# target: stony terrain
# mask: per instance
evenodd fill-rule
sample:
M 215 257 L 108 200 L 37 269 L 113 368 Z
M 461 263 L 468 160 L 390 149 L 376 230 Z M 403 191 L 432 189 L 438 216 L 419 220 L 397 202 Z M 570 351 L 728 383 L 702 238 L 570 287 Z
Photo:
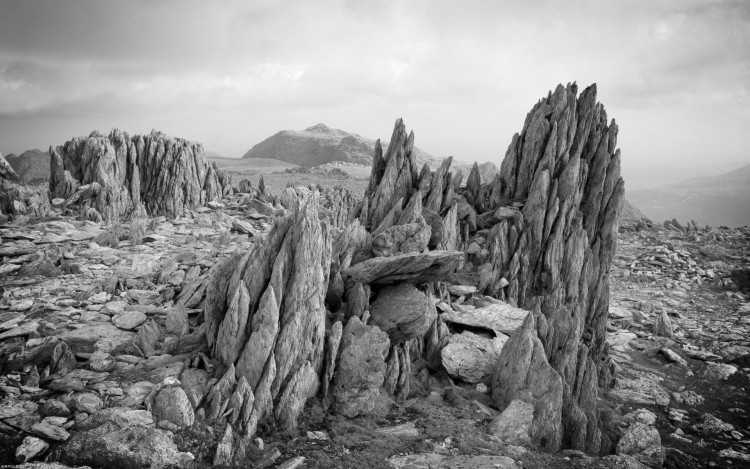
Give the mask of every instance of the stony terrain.
M 374 162 L 363 192 L 300 186 L 276 189 L 244 179 L 208 200 L 160 215 L 155 209 L 94 220 L 81 215 L 91 198 L 48 201 L 43 211 L 21 199 L 0 221 L 0 463 L 48 462 L 25 467 L 136 467 L 545 468 L 750 467 L 748 380 L 750 376 L 750 229 L 718 229 L 677 222 L 617 221 L 623 200 L 615 126 L 596 99 L 596 87 L 561 86 L 537 103 L 511 145 L 499 176 L 483 185 L 476 166 L 464 181 L 448 159 L 432 170 L 417 166 L 413 135 L 397 120 L 389 146 L 374 145 Z M 15 184 L 0 160 L 3 184 Z M 107 155 L 104 135 L 92 144 Z M 187 185 L 166 183 L 170 188 L 197 187 L 190 178 Z M 140 192 L 146 206 L 156 197 Z M 132 188 L 132 172 L 120 184 Z

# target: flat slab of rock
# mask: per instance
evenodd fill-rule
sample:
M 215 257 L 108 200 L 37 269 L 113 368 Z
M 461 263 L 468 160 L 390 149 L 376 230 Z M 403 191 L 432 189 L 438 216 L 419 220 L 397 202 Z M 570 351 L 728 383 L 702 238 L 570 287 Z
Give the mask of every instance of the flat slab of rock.
M 462 265 L 465 253 L 458 251 L 437 250 L 423 253 L 411 253 L 387 257 L 376 257 L 354 265 L 341 272 L 348 286 L 356 283 L 369 284 L 386 284 L 406 282 L 414 284 L 418 284 L 443 279 Z
M 517 308 L 505 303 L 500 304 L 493 304 L 480 308 L 472 308 L 468 306 L 463 306 L 461 311 L 447 311 L 441 315 L 442 321 L 469 326 L 483 328 L 501 333 L 506 335 L 510 335 L 522 325 L 523 321 L 529 313 L 527 310 Z
M 494 372 L 501 352 L 509 337 L 502 334 L 494 338 L 487 338 L 468 331 L 450 337 L 449 342 L 441 351 L 442 363 L 449 375 L 470 383 L 477 383 Z
M 118 314 L 112 318 L 112 323 L 117 327 L 124 330 L 132 330 L 147 320 L 147 316 L 143 312 L 137 311 L 125 311 L 119 314 Z
M 376 300 L 371 304 L 370 309 L 371 318 L 370 323 L 377 326 L 388 334 L 392 344 L 402 343 L 412 338 L 421 336 L 427 331 L 436 314 L 429 297 L 410 284 L 406 283 L 398 285 L 385 287 L 379 292 Z
M 517 469 L 518 467 L 513 459 L 506 456 L 491 456 L 487 455 L 477 456 L 467 456 L 463 455 L 451 456 L 435 453 L 423 453 L 403 456 L 395 456 L 387 460 L 390 467 L 397 469 Z
M 106 352 L 110 352 L 119 345 L 131 340 L 135 337 L 135 333 L 123 330 L 110 323 L 91 323 L 74 330 L 62 333 L 59 337 L 65 341 L 74 353 L 92 353 L 96 350 L 100 350 Z

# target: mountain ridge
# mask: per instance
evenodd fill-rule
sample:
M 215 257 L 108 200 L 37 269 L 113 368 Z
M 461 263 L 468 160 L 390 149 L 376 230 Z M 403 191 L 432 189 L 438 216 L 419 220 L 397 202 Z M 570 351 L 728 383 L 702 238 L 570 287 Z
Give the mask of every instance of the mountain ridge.
M 376 140 L 354 133 L 330 127 L 322 123 L 318 123 L 303 130 L 284 130 L 277 132 L 254 146 L 244 154 L 241 158 L 264 158 L 278 160 L 309 168 L 337 161 L 371 166 Z M 419 166 L 426 164 L 433 168 L 439 166 L 445 158 L 436 157 L 414 146 L 415 157 Z M 478 163 L 482 182 L 488 182 L 500 171 L 493 162 Z M 467 178 L 473 163 L 458 161 L 454 158 L 452 167 Z M 385 150 L 390 142 L 381 139 L 381 144 Z
M 656 221 L 675 218 L 679 221 L 695 220 L 699 225 L 726 226 L 742 226 L 750 224 L 750 163 L 729 172 L 718 175 L 696 177 L 677 183 L 672 183 L 653 188 L 628 191 L 628 198 L 650 218 Z

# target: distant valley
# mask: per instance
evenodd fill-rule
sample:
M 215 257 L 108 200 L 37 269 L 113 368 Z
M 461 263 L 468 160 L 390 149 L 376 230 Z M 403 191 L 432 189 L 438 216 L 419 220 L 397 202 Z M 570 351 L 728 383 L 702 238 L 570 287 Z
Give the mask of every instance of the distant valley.
M 737 227 L 750 224 L 750 164 L 721 175 L 693 178 L 685 181 L 648 189 L 626 190 L 627 198 L 648 217 L 655 221 L 661 221 L 674 218 L 683 223 L 693 219 L 700 225 L 723 226 Z

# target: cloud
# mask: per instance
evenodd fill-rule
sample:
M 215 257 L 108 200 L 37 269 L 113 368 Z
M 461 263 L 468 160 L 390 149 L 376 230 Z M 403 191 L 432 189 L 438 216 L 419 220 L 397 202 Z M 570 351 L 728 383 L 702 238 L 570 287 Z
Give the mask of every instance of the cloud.
M 280 128 L 302 128 L 320 121 L 373 137 L 388 136 L 393 120 L 402 115 L 417 134 L 417 144 L 438 154 L 498 161 L 532 105 L 558 83 L 599 84 L 600 99 L 621 125 L 620 141 L 627 161 L 647 163 L 657 147 L 661 158 L 697 157 L 696 134 L 707 140 L 750 123 L 750 4 L 743 1 L 649 1 L 605 2 L 590 0 L 524 2 L 421 0 L 406 2 L 378 0 L 364 2 L 337 0 L 317 2 L 290 0 L 247 2 L 78 0 L 21 2 L 0 0 L 0 144 L 32 147 L 65 133 L 86 134 L 91 124 L 103 128 L 125 124 L 140 128 L 159 127 L 190 139 L 204 139 L 207 147 L 235 156 Z M 750 144 L 750 137 L 741 132 L 714 144 L 717 152 L 741 156 Z M 22 122 L 44 122 L 25 132 L 19 132 Z

